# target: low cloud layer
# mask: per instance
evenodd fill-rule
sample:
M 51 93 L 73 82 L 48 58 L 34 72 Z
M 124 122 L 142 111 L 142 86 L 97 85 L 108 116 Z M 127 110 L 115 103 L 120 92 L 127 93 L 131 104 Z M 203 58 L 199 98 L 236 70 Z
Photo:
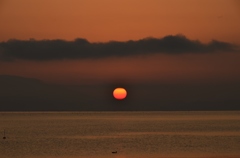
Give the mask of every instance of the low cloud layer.
M 18 59 L 28 60 L 43 61 L 51 60 L 72 59 L 90 59 L 112 57 L 123 57 L 137 55 L 145 55 L 162 53 L 169 54 L 197 53 L 225 52 L 230 52 L 237 51 L 237 47 L 230 43 L 214 40 L 206 44 L 201 42 L 197 40 L 191 40 L 182 35 L 178 35 L 174 36 L 170 35 L 162 38 L 147 38 L 135 41 L 130 41 L 122 42 L 112 41 L 104 43 L 89 43 L 86 39 L 82 39 L 78 38 L 73 41 L 58 40 L 43 40 L 39 41 L 35 40 L 10 40 L 6 42 L 0 42 L 0 61 L 12 61 Z

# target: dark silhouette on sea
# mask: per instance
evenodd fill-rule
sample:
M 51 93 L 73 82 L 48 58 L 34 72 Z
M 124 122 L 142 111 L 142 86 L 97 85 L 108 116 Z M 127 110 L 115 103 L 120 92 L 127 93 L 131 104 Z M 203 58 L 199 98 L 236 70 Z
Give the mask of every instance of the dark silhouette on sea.
M 4 133 L 3 135 L 3 139 L 6 139 L 5 132 L 5 129 L 3 133 Z

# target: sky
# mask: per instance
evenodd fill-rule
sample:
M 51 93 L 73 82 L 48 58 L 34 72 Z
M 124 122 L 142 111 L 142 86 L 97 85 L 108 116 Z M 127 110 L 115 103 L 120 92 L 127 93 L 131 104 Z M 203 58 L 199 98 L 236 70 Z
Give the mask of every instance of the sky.
M 113 0 L 0 0 L 0 84 L 4 87 L 0 91 L 0 97 L 11 107 L 0 110 L 50 110 L 45 107 L 41 108 L 40 104 L 33 107 L 29 105 L 41 100 L 46 104 L 55 103 L 51 110 L 173 110 L 237 110 L 240 102 L 238 95 L 240 82 L 240 46 L 240 1 L 234 0 Z M 118 86 L 125 86 L 129 92 L 127 99 L 123 102 L 112 101 L 111 91 Z M 46 97 L 45 91 L 55 93 L 53 97 Z M 98 103 L 104 104 L 104 109 L 92 105 Z M 91 105 L 87 108 L 82 108 L 82 104 Z M 20 94 L 16 88 L 16 84 L 20 86 Z M 37 93 L 42 83 L 44 88 Z M 20 103 L 26 107 L 15 107 Z M 8 103 L 9 97 L 15 101 Z M 30 85 L 37 88 L 32 90 Z M 34 91 L 34 96 L 29 95 Z M 63 92 L 56 92 L 57 89 Z M 95 102 L 91 101 L 95 97 Z

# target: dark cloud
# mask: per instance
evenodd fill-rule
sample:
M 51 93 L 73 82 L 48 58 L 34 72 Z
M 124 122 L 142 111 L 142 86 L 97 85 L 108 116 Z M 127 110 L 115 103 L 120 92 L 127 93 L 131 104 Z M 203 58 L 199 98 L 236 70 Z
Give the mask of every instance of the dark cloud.
M 214 40 L 209 43 L 205 44 L 197 40 L 190 40 L 182 35 L 178 35 L 174 36 L 170 35 L 162 38 L 147 38 L 135 41 L 129 40 L 131 41 L 122 42 L 112 41 L 104 43 L 91 43 L 84 39 L 79 38 L 73 41 L 57 40 L 43 40 L 39 41 L 32 39 L 26 41 L 24 40 L 10 40 L 6 42 L 0 42 L 0 60 L 5 61 L 11 61 L 15 59 L 34 60 L 40 61 L 47 60 L 74 59 L 90 59 L 95 58 L 116 57 L 120 57 L 138 55 L 142 55 L 162 53 L 172 54 L 191 53 L 204 53 L 224 51 L 236 51 L 237 47 L 231 43 L 223 42 L 218 41 Z

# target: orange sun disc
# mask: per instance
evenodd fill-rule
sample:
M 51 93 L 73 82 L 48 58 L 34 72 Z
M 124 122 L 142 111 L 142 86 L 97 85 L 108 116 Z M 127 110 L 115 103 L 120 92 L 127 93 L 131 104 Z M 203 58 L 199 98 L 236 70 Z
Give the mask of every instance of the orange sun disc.
M 125 99 L 127 95 L 127 91 L 123 88 L 116 88 L 115 90 L 114 88 L 113 94 L 114 98 L 120 100 L 124 99 L 124 97 Z

